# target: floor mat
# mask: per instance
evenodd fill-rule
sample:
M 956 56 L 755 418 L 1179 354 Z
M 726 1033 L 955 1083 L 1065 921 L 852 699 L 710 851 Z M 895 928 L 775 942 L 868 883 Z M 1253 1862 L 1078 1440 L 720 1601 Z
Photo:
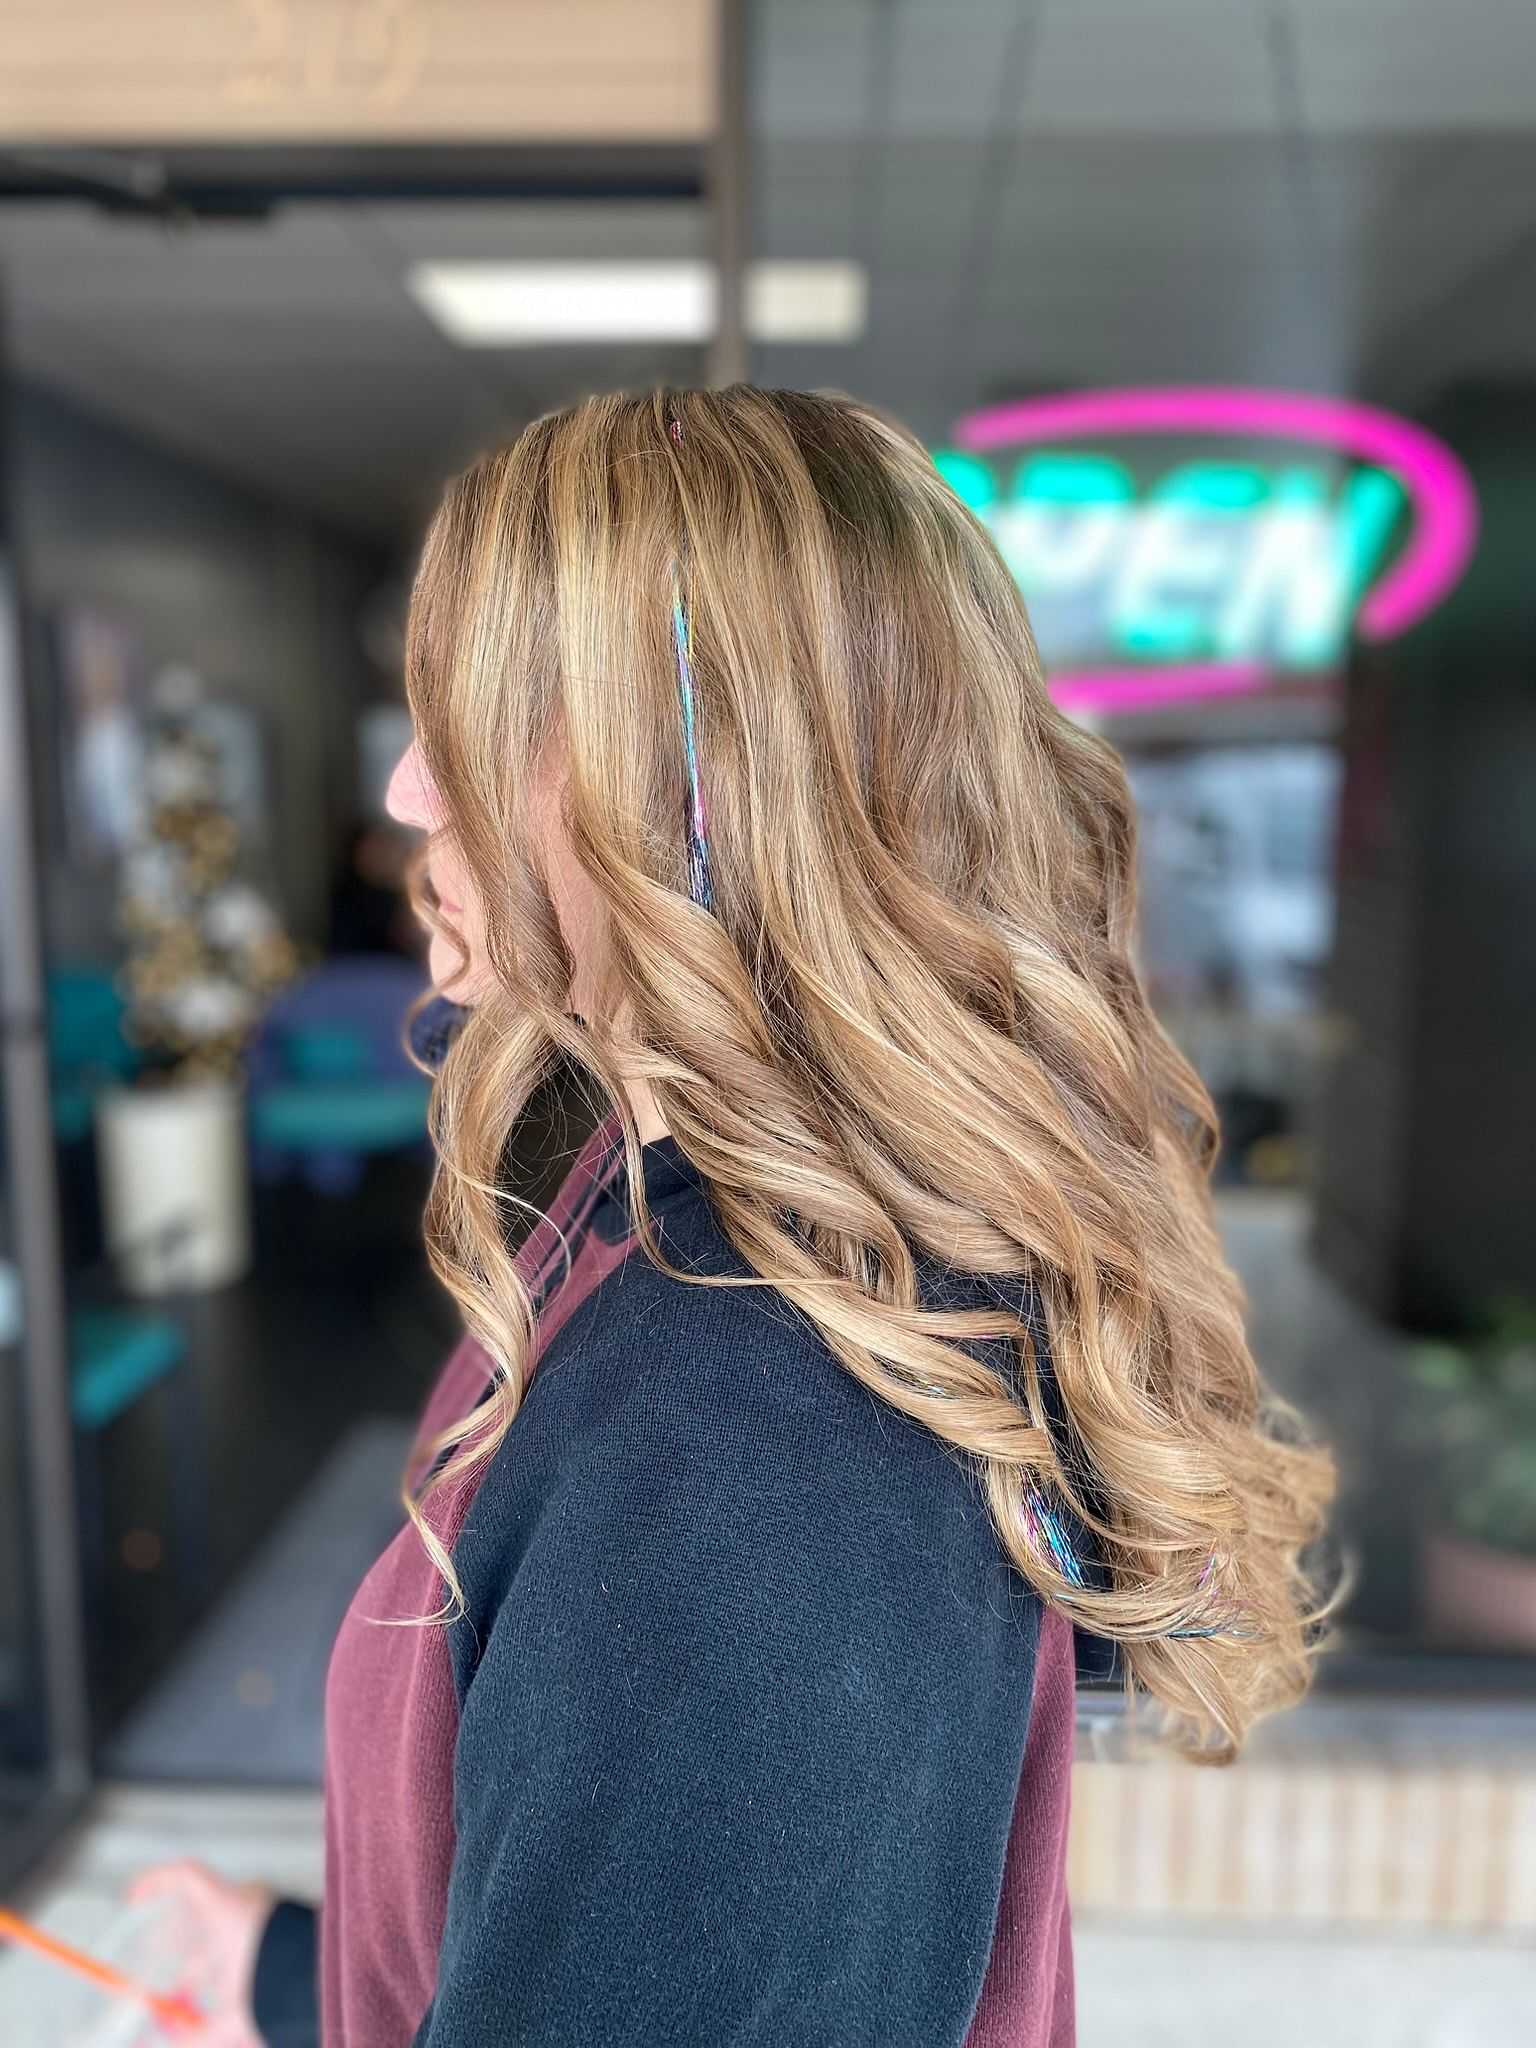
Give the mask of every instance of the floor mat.
M 404 1519 L 397 1491 L 412 1426 L 395 1418 L 375 1418 L 354 1427 L 163 1679 L 112 1740 L 101 1763 L 111 1778 L 232 1784 L 317 1785 L 321 1777 L 323 1696 L 326 1667 L 337 1626 L 360 1580 Z

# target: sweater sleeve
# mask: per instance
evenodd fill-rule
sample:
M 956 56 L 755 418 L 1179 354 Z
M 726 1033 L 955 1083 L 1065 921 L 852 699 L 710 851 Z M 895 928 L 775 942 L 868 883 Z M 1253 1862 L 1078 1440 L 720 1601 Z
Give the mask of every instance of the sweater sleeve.
M 891 1485 L 891 1473 L 839 1472 L 830 1452 L 807 1467 L 780 1441 L 720 1444 L 635 1439 L 590 1463 L 541 1517 L 489 1613 L 463 1694 L 455 1773 L 456 1841 L 436 1993 L 415 2048 L 580 2042 L 587 2048 L 657 2048 L 729 2040 L 739 2048 L 825 2048 L 829 2042 L 961 2048 L 978 1999 L 995 1924 L 1030 1705 L 1040 1605 L 993 1551 L 980 1502 L 930 1438 L 913 1485 Z
M 267 2048 L 318 2048 L 320 2037 L 316 1957 L 318 1913 L 313 1907 L 294 1900 L 281 1899 L 268 1917 L 257 1952 L 252 1989 L 252 2011 L 257 2031 Z

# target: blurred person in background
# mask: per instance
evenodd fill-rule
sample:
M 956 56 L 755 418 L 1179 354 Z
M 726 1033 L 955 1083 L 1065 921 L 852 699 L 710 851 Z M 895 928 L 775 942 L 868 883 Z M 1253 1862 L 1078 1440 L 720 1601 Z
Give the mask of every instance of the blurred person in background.
M 338 955 L 395 953 L 414 958 L 420 951 L 419 928 L 406 894 L 411 841 L 401 828 L 383 820 L 361 819 L 350 827 L 331 891 L 328 951 Z
M 418 1055 L 437 1072 L 429 1250 L 467 1325 L 425 1411 L 404 1490 L 408 1521 L 363 1582 L 335 1643 L 327 1695 L 326 1895 L 320 1912 L 181 1863 L 139 1880 L 194 1905 L 239 2008 L 226 2039 L 373 2048 L 490 2048 L 490 2043 L 1069 2044 L 1075 2032 L 1065 1845 L 1077 1665 L 1100 1645 L 1188 1755 L 1230 1760 L 1255 1720 L 1303 1696 L 1328 1609 L 1307 1564 L 1332 1489 L 1331 1459 L 1261 1387 L 1211 1217 L 1215 1117 L 1201 1084 L 1152 1018 L 1131 960 L 1135 827 L 1118 757 L 1051 704 L 1019 592 L 986 535 L 907 432 L 851 399 L 737 387 L 594 399 L 541 420 L 452 483 L 428 536 L 412 602 L 407 665 L 415 737 L 390 786 L 392 815 L 428 833 L 418 889 L 436 989 L 412 1021 Z M 561 1058 L 593 1085 L 605 1114 L 516 1251 L 508 1141 L 536 1085 Z

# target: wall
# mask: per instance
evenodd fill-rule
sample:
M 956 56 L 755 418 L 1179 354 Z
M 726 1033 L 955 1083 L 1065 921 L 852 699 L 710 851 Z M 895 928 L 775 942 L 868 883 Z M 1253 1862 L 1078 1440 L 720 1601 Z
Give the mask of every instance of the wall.
M 1536 956 L 1528 922 L 1536 866 L 1536 589 L 1530 571 L 1530 538 L 1536 507 L 1536 397 L 1526 385 L 1469 389 L 1427 411 L 1424 422 L 1459 452 L 1474 476 L 1483 514 L 1479 546 L 1461 586 L 1410 635 L 1359 655 L 1348 680 L 1334 995 L 1341 1030 L 1320 1159 L 1316 1244 L 1321 1262 L 1357 1296 L 1389 1319 L 1431 1329 L 1478 1321 L 1501 1295 L 1532 1292 L 1536 1216 L 1531 1134 L 1536 1128 L 1536 1062 L 1532 1056 Z
M 266 736 L 273 819 L 270 874 L 295 937 L 322 940 L 334 843 L 354 803 L 356 712 L 380 687 L 357 640 L 358 611 L 386 565 L 374 549 L 208 472 L 36 387 L 21 387 L 12 396 L 13 499 L 30 638 L 35 731 L 46 755 L 58 728 L 48 633 L 59 606 L 87 601 L 126 619 L 141 637 L 149 674 L 174 661 L 200 672 L 211 696 L 247 706 L 259 716 Z M 49 940 L 56 953 L 99 952 L 111 946 L 112 878 L 62 861 L 59 780 L 54 760 L 40 761 Z

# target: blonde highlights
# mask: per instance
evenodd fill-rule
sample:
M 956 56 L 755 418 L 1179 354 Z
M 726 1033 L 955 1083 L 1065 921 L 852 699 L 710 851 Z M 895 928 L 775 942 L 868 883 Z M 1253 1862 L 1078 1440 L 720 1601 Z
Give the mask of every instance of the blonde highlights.
M 419 742 L 483 912 L 491 983 L 444 1062 L 433 1096 L 439 1163 L 427 1212 L 429 1256 L 497 1370 L 493 1392 L 437 1444 L 450 1457 L 410 1510 L 453 1596 L 452 1548 L 427 1511 L 431 1494 L 491 1456 L 518 1410 L 533 1345 L 533 1310 L 505 1237 L 502 1160 L 510 1128 L 558 1055 L 589 1077 L 639 1153 L 625 1082 L 648 1082 L 666 1124 L 705 1177 L 720 1225 L 757 1277 L 680 1281 L 774 1287 L 813 1321 L 832 1353 L 875 1395 L 932 1430 L 973 1466 L 1005 1553 L 1044 1598 L 1124 1646 L 1128 1677 L 1163 1704 L 1169 1729 L 1192 1756 L 1230 1758 L 1253 1721 L 1306 1691 L 1323 1611 L 1305 1561 L 1334 1486 L 1330 1458 L 1263 1388 L 1245 1341 L 1242 1290 L 1221 1254 L 1208 1188 L 1218 1129 L 1208 1093 L 1150 1013 L 1133 963 L 1136 827 L 1118 757 L 1051 704 L 1020 595 L 989 539 L 905 430 L 850 398 L 738 388 L 595 398 L 538 422 L 452 483 L 428 535 L 411 608 L 407 681 Z M 595 901 L 596 994 L 572 1013 L 573 961 L 553 902 L 534 764 L 559 764 L 565 834 Z M 708 808 L 711 909 L 689 900 L 688 793 L 671 607 L 678 562 L 684 563 L 700 778 Z M 1039 1537 L 1039 1501 L 1059 1501 L 1093 1533 L 1103 1568 L 1081 1585 Z M 919 1257 L 1002 1280 L 995 1308 L 944 1308 L 919 1295 Z M 1044 1333 L 1060 1411 L 1052 1418 L 1021 1281 Z M 1007 1338 L 1018 1370 L 1002 1376 L 966 1346 Z M 666 1265 L 631 1175 L 645 1254 Z

